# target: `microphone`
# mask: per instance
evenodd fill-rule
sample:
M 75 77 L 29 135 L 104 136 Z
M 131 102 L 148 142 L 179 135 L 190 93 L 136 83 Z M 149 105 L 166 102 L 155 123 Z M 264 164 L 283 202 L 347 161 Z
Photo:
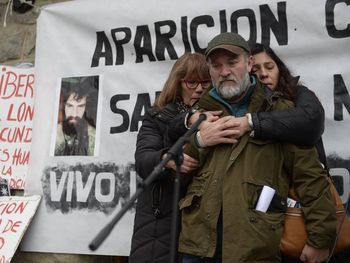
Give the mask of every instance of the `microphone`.
M 189 133 L 190 131 L 190 135 L 196 131 L 201 123 L 202 122 L 207 118 L 206 114 L 202 113 L 201 112 L 197 120 L 191 127 L 188 131 Z M 184 136 L 186 136 L 187 132 L 186 132 Z

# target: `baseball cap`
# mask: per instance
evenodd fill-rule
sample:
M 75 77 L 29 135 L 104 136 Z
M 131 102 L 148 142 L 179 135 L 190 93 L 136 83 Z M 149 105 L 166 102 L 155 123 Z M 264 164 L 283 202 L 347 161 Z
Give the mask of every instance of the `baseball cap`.
M 208 46 L 205 52 L 205 56 L 207 60 L 208 59 L 211 53 L 215 50 L 220 49 L 224 49 L 229 51 L 235 54 L 240 54 L 244 52 L 245 51 L 249 53 L 247 54 L 250 54 L 250 50 L 248 42 L 241 36 L 239 34 L 230 32 L 226 32 L 218 35 L 213 38 L 208 44 Z

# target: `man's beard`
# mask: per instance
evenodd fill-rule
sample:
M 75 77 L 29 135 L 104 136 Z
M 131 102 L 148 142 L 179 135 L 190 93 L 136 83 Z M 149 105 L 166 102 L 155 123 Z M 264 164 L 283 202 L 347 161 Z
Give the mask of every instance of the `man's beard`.
M 230 76 L 226 78 L 220 77 L 218 83 L 220 83 L 226 80 L 231 80 L 235 82 L 237 84 L 231 85 L 225 85 L 223 84 L 217 87 L 215 87 L 219 95 L 223 98 L 228 100 L 240 95 L 246 91 L 249 87 L 251 84 L 249 74 L 247 71 L 245 75 L 242 80 L 242 81 L 237 80 L 235 76 L 231 75 Z
M 76 135 L 82 131 L 83 129 L 84 123 L 81 117 L 68 117 L 63 120 L 62 126 L 63 132 L 65 135 L 72 136 Z M 72 120 L 75 120 L 75 122 L 72 122 Z
M 62 124 L 62 128 L 66 142 L 65 147 L 65 155 L 87 155 L 88 145 L 88 124 L 86 120 L 78 117 L 69 117 L 64 119 Z M 74 118 L 76 122 L 71 122 Z

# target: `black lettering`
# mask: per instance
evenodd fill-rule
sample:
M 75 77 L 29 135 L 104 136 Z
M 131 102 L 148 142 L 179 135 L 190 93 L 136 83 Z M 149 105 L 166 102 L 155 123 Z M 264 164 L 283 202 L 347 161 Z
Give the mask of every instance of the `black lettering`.
M 348 23 L 346 28 L 342 30 L 338 30 L 335 25 L 334 20 L 334 9 L 337 4 L 341 3 L 345 3 L 346 5 L 350 5 L 350 0 L 327 0 L 326 3 L 325 7 L 326 19 L 326 25 L 327 31 L 329 36 L 333 38 L 345 38 L 350 36 L 350 23 L 349 25 Z
M 129 100 L 130 96 L 129 94 L 119 94 L 113 96 L 110 101 L 110 108 L 113 113 L 119 114 L 123 117 L 122 118 L 123 121 L 121 125 L 113 127 L 110 128 L 110 134 L 121 133 L 127 131 L 129 126 L 130 120 L 127 111 L 118 108 L 117 105 L 118 102 L 124 100 Z
M 190 26 L 190 31 L 191 41 L 195 52 L 202 53 L 205 51 L 206 47 L 205 48 L 201 48 L 199 45 L 197 37 L 198 33 L 197 32 L 199 25 L 205 25 L 208 27 L 213 27 L 214 25 L 214 21 L 212 17 L 208 15 L 205 15 L 196 17 L 191 21 Z
M 276 18 L 268 5 L 260 5 L 261 20 L 262 34 L 262 44 L 270 46 L 270 29 L 274 34 L 276 39 L 279 45 L 288 45 L 288 31 L 286 11 L 286 2 L 277 2 L 277 8 L 278 20 Z
M 156 46 L 155 51 L 158 61 L 164 61 L 165 59 L 165 50 L 167 50 L 170 58 L 173 59 L 177 59 L 178 57 L 174 48 L 174 47 L 171 42 L 170 39 L 174 37 L 176 33 L 176 25 L 174 21 L 168 20 L 166 21 L 156 22 L 155 24 L 156 42 Z M 167 33 L 163 33 L 161 32 L 161 28 L 166 26 L 170 29 Z
M 101 32 L 96 32 L 97 40 L 95 49 L 92 60 L 91 67 L 95 67 L 99 66 L 99 62 L 101 58 L 105 58 L 105 65 L 112 65 L 113 63 L 112 47 L 104 31 L 99 31 Z
M 111 32 L 112 38 L 115 44 L 116 50 L 116 58 L 115 65 L 120 65 L 124 64 L 124 53 L 123 44 L 125 44 L 129 42 L 131 38 L 131 32 L 130 28 L 124 27 L 122 28 L 112 29 Z M 117 37 L 117 33 L 120 33 L 121 31 L 124 35 L 124 37 L 118 39 Z
M 227 25 L 226 14 L 226 10 L 220 10 L 219 13 L 220 21 L 220 25 L 221 31 L 219 32 L 223 33 L 227 32 Z
M 185 17 L 181 17 L 181 29 L 182 37 L 184 45 L 185 53 L 190 52 L 191 52 L 191 48 L 188 37 L 187 24 L 187 16 L 183 16 Z
M 339 121 L 343 120 L 343 105 L 344 105 L 350 115 L 350 98 L 349 93 L 342 77 L 340 74 L 336 74 L 335 76 L 334 74 L 334 119 L 335 121 Z
M 144 26 L 137 26 L 134 43 L 134 45 L 136 53 L 136 61 L 134 62 L 138 63 L 143 62 L 143 55 L 147 55 L 149 59 L 149 61 L 156 61 L 156 59 L 152 52 L 152 46 L 151 35 L 149 29 L 147 25 L 142 25 Z
M 143 94 L 138 94 L 136 104 L 133 113 L 130 127 L 130 131 L 133 132 L 138 131 L 138 126 L 139 122 L 141 122 L 144 116 L 144 113 L 143 115 L 141 114 L 144 109 L 144 112 L 149 108 L 151 107 L 150 97 L 148 93 L 141 93 Z
M 250 34 L 248 42 L 251 43 L 256 43 L 257 35 L 257 31 L 256 20 L 255 15 L 253 10 L 249 9 L 243 9 L 233 12 L 231 15 L 230 22 L 231 20 L 231 32 L 238 33 L 238 24 L 237 22 L 240 17 L 247 17 L 249 22 L 250 32 Z
M 349 190 L 349 186 L 348 179 L 350 172 L 350 160 L 346 158 L 347 159 L 343 158 L 336 154 L 331 154 L 327 156 L 327 164 L 329 168 L 329 172 L 332 177 L 335 186 L 342 199 L 345 204 L 349 202 L 348 195 L 350 191 Z

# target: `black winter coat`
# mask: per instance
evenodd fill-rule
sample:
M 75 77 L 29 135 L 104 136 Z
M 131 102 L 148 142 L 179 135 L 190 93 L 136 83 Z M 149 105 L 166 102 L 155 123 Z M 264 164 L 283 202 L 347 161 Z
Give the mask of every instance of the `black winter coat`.
M 172 214 L 173 182 L 172 172 L 166 169 L 150 187 L 146 188 L 137 201 L 131 249 L 129 260 L 130 263 L 151 263 L 156 262 L 168 263 L 170 251 L 170 238 Z M 174 143 L 166 136 L 168 128 L 167 123 L 177 115 L 177 110 L 175 104 L 169 104 L 164 109 L 152 108 L 148 109 L 138 135 L 135 156 L 135 166 L 137 174 L 144 179 L 152 172 L 154 168 L 161 160 L 162 156 Z
M 301 145 L 316 145 L 320 160 L 324 164 L 326 164 L 326 156 L 321 136 L 324 130 L 324 123 L 325 115 L 324 110 L 319 100 L 313 92 L 304 86 L 297 86 L 297 92 L 295 101 L 295 108 L 284 110 L 278 110 L 270 112 L 263 112 L 252 114 L 252 118 L 254 125 L 254 137 L 262 139 L 271 139 L 289 142 Z

